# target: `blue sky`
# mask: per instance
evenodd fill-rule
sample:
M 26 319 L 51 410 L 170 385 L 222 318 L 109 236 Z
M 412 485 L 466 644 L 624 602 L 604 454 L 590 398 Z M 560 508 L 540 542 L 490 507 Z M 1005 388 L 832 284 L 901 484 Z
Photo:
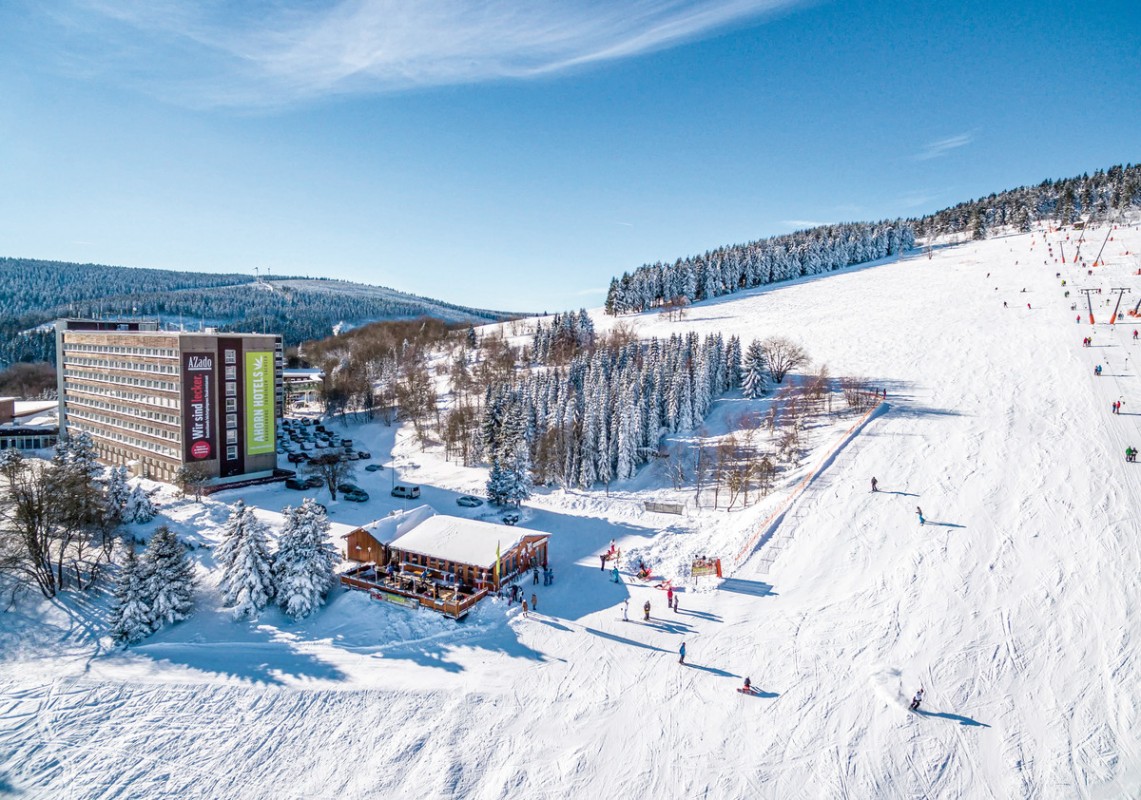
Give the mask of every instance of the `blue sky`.
M 829 221 L 916 215 L 1001 189 L 1141 159 L 1141 7 L 1136 3 L 921 3 L 748 0 L 577 2 L 485 0 L 464 4 L 420 1 L 139 3 L 122 0 L 4 1 L 0 15 L 0 255 L 153 267 L 342 277 L 483 307 L 538 311 L 599 304 L 610 277 L 637 266 Z

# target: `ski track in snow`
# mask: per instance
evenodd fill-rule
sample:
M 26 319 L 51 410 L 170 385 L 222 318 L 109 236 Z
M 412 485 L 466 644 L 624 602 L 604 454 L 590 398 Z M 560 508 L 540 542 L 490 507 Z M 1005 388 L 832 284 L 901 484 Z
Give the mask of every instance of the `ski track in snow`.
M 1139 610 L 1141 471 L 1123 462 L 1124 447 L 1141 443 L 1132 406 L 1141 412 L 1140 346 L 1128 337 L 1138 320 L 1094 327 L 1097 348 L 1079 347 L 1090 326 L 1076 324 L 1054 272 L 1078 286 L 1131 285 L 1141 233 L 1119 230 L 1094 278 L 1068 265 L 1046 265 L 1043 233 L 1003 237 L 697 304 L 680 323 L 651 314 L 625 319 L 646 336 L 691 330 L 758 337 L 779 333 L 804 343 L 815 361 L 888 388 L 891 411 L 870 421 L 790 507 L 768 541 L 731 577 L 744 591 L 684 591 L 679 614 L 664 610 L 665 595 L 635 582 L 615 586 L 594 556 L 613 534 L 648 553 L 680 554 L 688 535 L 728 560 L 780 497 L 734 514 L 711 513 L 672 540 L 660 516 L 642 514 L 619 492 L 556 492 L 536 497 L 524 524 L 554 532 L 555 587 L 537 587 L 541 611 L 526 619 L 494 602 L 457 627 L 343 594 L 308 627 L 186 623 L 126 654 L 91 654 L 90 638 L 73 621 L 56 631 L 20 625 L 3 642 L 22 642 L 0 665 L 0 795 L 61 798 L 633 797 L 916 798 L 1141 797 L 1141 616 Z M 431 485 L 434 459 L 417 453 L 408 473 Z M 920 684 L 928 690 L 921 713 L 908 712 L 908 700 Z M 628 486 L 662 489 L 647 467 Z M 761 694 L 750 698 L 734 691 L 747 674 Z M 1125 414 L 1109 415 L 1110 402 L 1124 396 Z M 640 620 L 646 598 L 655 605 L 649 625 Z M 462 490 L 460 470 L 440 477 Z M 1102 378 L 1091 374 L 1097 362 L 1112 363 Z M 685 667 L 676 662 L 682 640 L 689 650 Z M 630 596 L 630 622 L 621 621 L 624 596 Z M 873 474 L 882 492 L 867 492 Z

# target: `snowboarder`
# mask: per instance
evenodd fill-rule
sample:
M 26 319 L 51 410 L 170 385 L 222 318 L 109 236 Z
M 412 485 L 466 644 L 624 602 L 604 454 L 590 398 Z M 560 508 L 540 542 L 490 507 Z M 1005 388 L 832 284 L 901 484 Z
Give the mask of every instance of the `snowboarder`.
M 649 601 L 646 601 L 643 608 L 644 612 L 644 620 L 649 622 L 650 618 L 651 604 Z
M 877 486 L 878 483 L 876 478 L 873 476 L 871 479 L 871 490 L 873 493 L 878 491 Z
M 921 687 L 915 695 L 910 705 L 910 710 L 915 711 L 919 709 L 924 695 L 924 689 Z
M 531 600 L 531 608 L 537 612 L 537 595 L 533 592 Z
M 920 525 L 925 525 L 925 518 L 922 511 L 921 507 L 917 507 L 917 514 Z
M 628 621 L 629 598 L 625 598 L 623 605 L 623 621 Z
M 686 649 L 686 645 L 683 641 L 679 649 L 679 664 L 685 664 Z

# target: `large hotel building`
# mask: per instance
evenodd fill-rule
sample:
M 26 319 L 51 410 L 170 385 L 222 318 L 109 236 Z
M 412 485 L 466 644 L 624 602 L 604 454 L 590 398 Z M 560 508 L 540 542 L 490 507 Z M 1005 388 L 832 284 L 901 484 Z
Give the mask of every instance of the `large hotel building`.
M 113 465 L 127 465 L 134 474 L 172 483 L 183 465 L 196 465 L 217 483 L 271 476 L 276 466 L 276 422 L 283 410 L 282 339 L 276 335 L 162 331 L 156 321 L 66 320 L 56 322 L 60 432 L 86 431 L 91 436 L 102 460 Z

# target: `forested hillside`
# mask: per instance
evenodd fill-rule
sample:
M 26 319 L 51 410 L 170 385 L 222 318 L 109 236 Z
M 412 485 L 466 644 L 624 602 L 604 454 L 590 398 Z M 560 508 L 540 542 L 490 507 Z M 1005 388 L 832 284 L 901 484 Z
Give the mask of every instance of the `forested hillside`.
M 1141 165 L 1117 166 L 1076 177 L 1045 181 L 1035 186 L 1012 189 L 970 201 L 918 218 L 826 225 L 742 244 L 720 247 L 697 256 L 683 257 L 670 264 L 647 264 L 612 280 L 606 302 L 606 312 L 614 314 L 660 306 L 680 306 L 758 286 L 826 272 L 892 255 L 914 245 L 916 238 L 968 233 L 979 240 L 995 227 L 1013 227 L 1027 232 L 1035 221 L 1050 220 L 1060 224 L 1104 220 L 1141 204 Z
M 465 307 L 378 287 L 339 281 L 297 278 L 255 279 L 250 275 L 197 273 L 8 258 L 0 259 L 0 364 L 54 360 L 54 336 L 50 330 L 32 330 L 60 316 L 140 315 L 161 318 L 164 323 L 182 324 L 191 329 L 207 325 L 224 330 L 269 331 L 283 334 L 288 345 L 327 336 L 340 324 L 351 326 L 379 320 L 395 320 L 431 316 L 454 322 L 487 322 L 508 318 L 509 314 Z

